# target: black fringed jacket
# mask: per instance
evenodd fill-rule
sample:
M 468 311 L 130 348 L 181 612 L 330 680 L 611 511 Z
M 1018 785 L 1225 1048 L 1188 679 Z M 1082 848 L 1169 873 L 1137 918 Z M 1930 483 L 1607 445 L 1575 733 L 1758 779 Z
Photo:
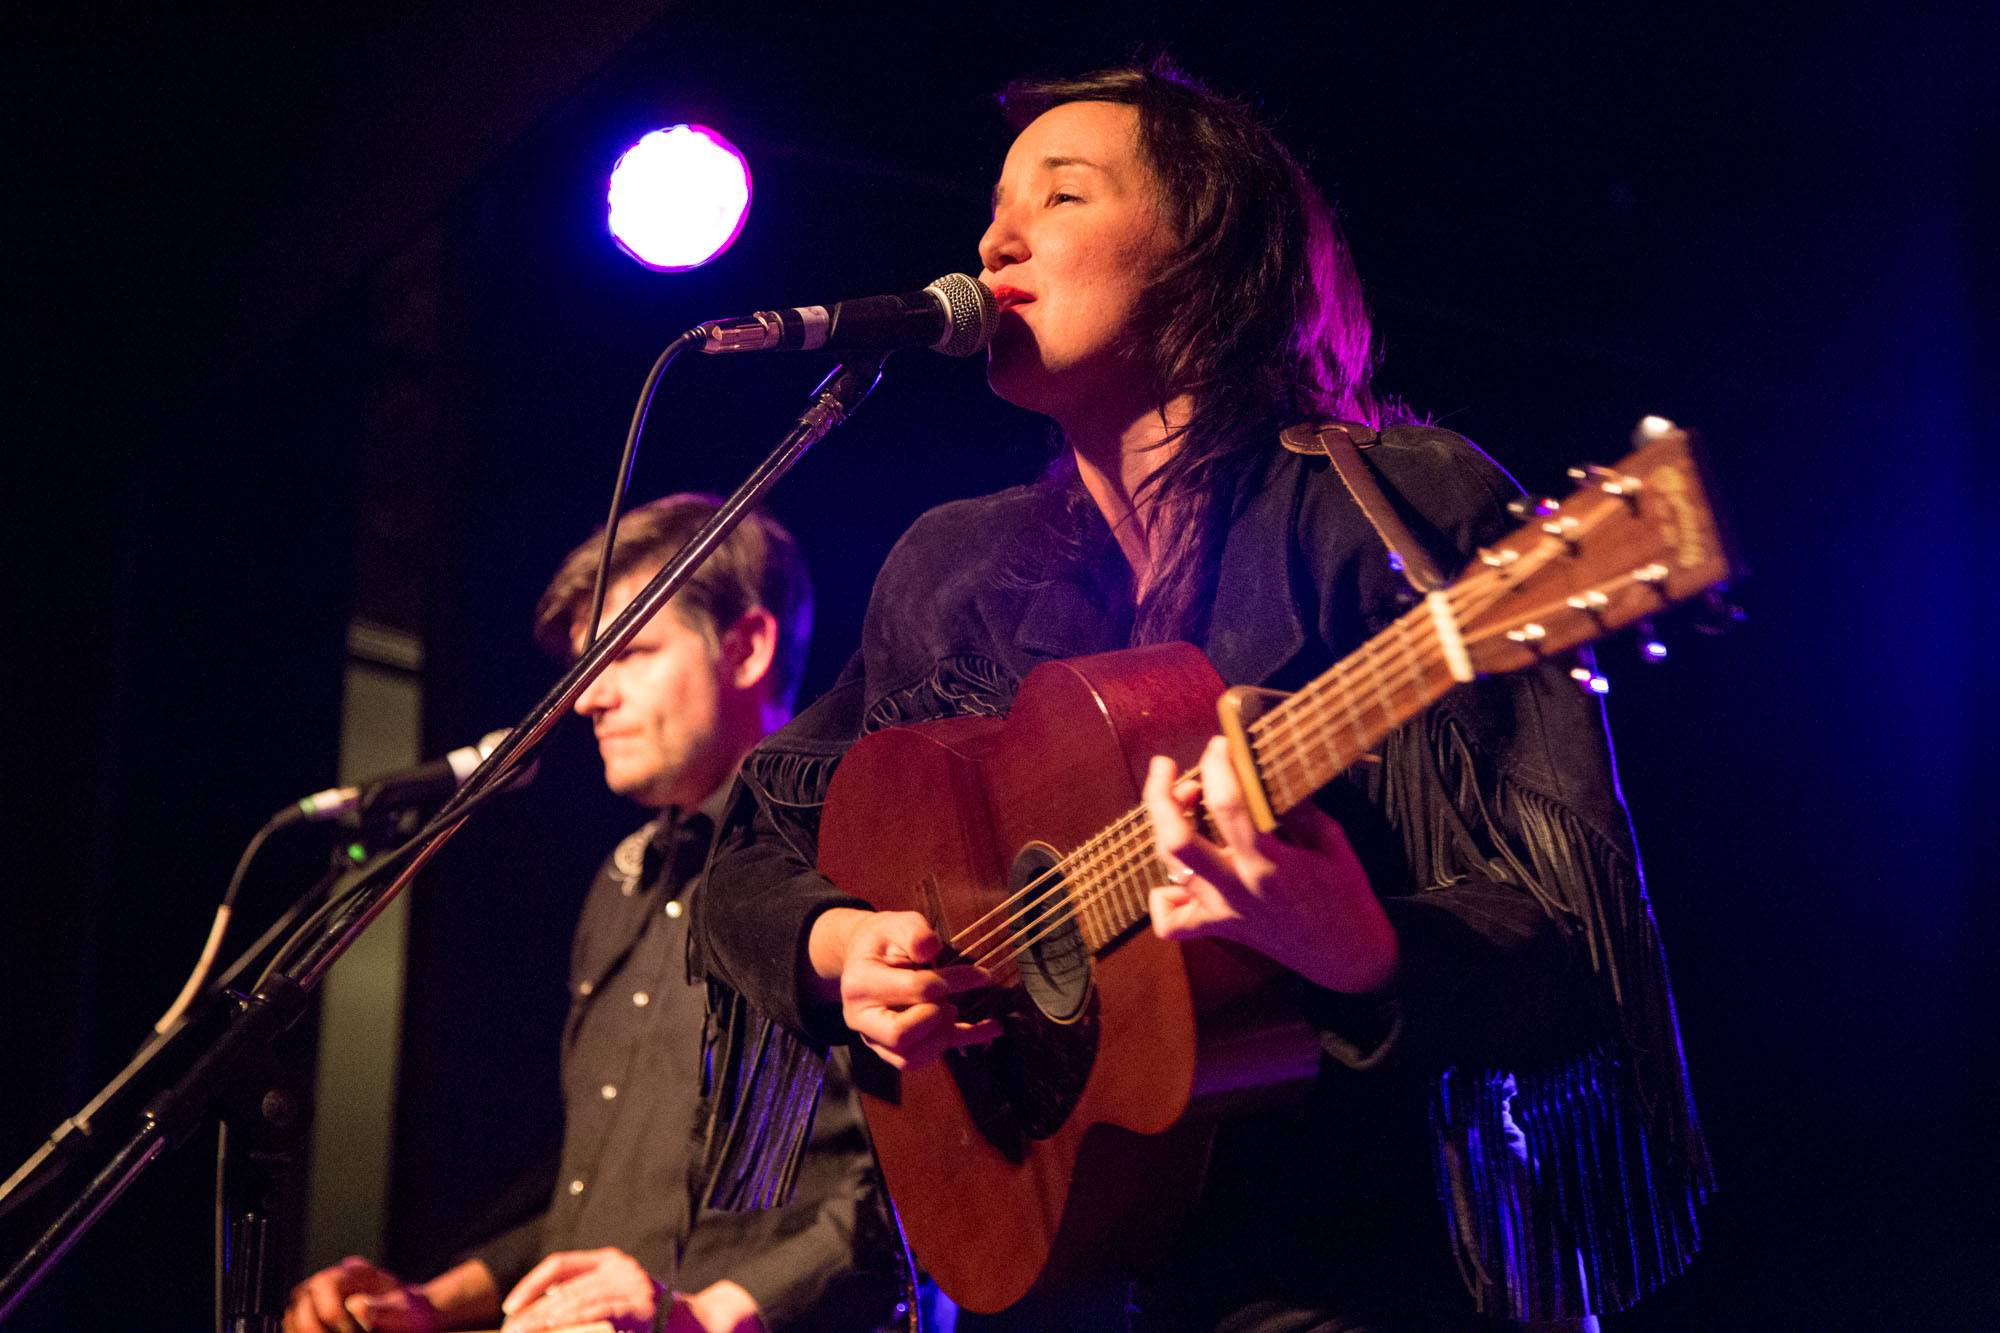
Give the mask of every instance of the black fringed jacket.
M 1363 1315 L 1427 1309 L 1549 1319 L 1623 1308 L 1682 1268 L 1698 1246 L 1696 1208 L 1710 1186 L 1705 1150 L 1688 1092 L 1664 961 L 1614 780 L 1599 704 L 1568 679 L 1569 661 L 1460 688 L 1320 796 L 1355 844 L 1401 940 L 1401 973 L 1392 996 L 1366 999 L 1299 987 L 1328 1055 L 1307 1101 L 1224 1127 L 1201 1206 L 1158 1266 L 1137 1276 L 1143 1303 L 1197 1326 L 1249 1307 Z M 835 1010 L 808 1002 L 796 983 L 812 919 L 828 906 L 859 905 L 813 870 L 819 807 L 834 765 L 855 737 L 886 726 L 1007 708 L 1017 683 L 1039 662 L 1127 647 L 1133 618 L 1130 573 L 1099 519 L 1083 561 L 1048 572 L 1049 532 L 1077 519 L 1046 485 L 945 505 L 923 516 L 898 543 L 877 580 L 858 654 L 830 692 L 751 757 L 726 812 L 711 873 L 732 884 L 732 910 L 703 917 L 700 944 L 711 976 L 712 1200 L 729 1207 L 764 1203 L 787 1189 L 806 1119 L 782 1114 L 817 1081 L 817 1050 L 846 1037 Z M 1201 645 L 1226 682 L 1296 688 L 1387 626 L 1414 597 L 1381 541 L 1326 463 L 1274 450 L 1232 505 Z M 1442 429 L 1393 427 L 1365 454 L 1414 533 L 1452 571 L 1505 529 L 1512 482 L 1474 446 Z

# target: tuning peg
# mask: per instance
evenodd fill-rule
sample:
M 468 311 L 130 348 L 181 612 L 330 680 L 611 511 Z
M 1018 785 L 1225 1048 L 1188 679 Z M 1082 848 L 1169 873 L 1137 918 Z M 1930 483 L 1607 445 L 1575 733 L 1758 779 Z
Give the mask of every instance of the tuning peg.
M 1604 618 L 1604 610 L 1609 604 L 1609 597 L 1600 590 L 1593 589 L 1586 592 L 1570 596 L 1565 603 L 1572 609 L 1582 612 L 1591 618 L 1601 633 L 1607 628 Z
M 1657 598 L 1661 609 L 1671 606 L 1674 600 L 1668 588 L 1669 568 L 1664 563 L 1655 562 L 1631 571 L 1630 577 L 1635 584 L 1650 589 Z
M 1665 660 L 1669 654 L 1668 646 L 1656 633 L 1655 628 L 1650 620 L 1641 620 L 1638 626 L 1641 660 L 1649 664 L 1656 664 Z
M 1583 690 L 1596 695 L 1607 695 L 1611 687 L 1608 679 L 1591 667 L 1580 665 L 1571 669 L 1570 676 Z
M 1656 415 L 1648 415 L 1641 418 L 1633 432 L 1632 443 L 1637 447 L 1678 431 L 1679 427 L 1672 420 Z
M 1596 465 L 1587 465 L 1567 469 L 1567 476 L 1579 483 L 1593 486 L 1604 493 L 1624 500 L 1627 504 L 1636 508 L 1638 494 L 1643 484 L 1638 477 Z
M 1553 497 L 1524 495 L 1507 503 L 1507 511 L 1516 519 L 1547 518 L 1556 514 L 1561 510 L 1561 502 Z

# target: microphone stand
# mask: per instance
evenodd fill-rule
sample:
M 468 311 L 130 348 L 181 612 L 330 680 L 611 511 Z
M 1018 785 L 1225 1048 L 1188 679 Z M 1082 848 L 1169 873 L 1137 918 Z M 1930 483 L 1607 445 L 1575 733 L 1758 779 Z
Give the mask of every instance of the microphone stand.
M 29 1249 L 0 1278 L 1 1323 L 163 1151 L 186 1140 L 221 1100 L 256 1089 L 272 1040 L 297 1020 L 330 967 L 491 793 L 500 788 L 608 664 L 675 594 L 753 507 L 867 396 L 879 379 L 885 354 L 838 365 L 814 392 L 813 402 L 763 462 L 612 622 L 408 845 L 416 850 L 386 884 L 372 870 L 311 927 L 317 934 L 282 950 L 250 990 L 225 992 L 233 1007 L 225 1029 L 180 1078 L 145 1104 L 132 1131 Z M 279 1333 L 285 1293 L 268 1276 L 273 1260 L 287 1249 L 274 1234 L 267 1182 L 253 1177 L 236 1199 L 237 1220 L 225 1228 L 225 1303 L 253 1307 L 229 1310 L 228 1333 Z M 281 1097 L 256 1096 L 254 1115 L 231 1123 L 285 1135 L 297 1107 Z M 239 1268 L 227 1271 L 232 1254 Z

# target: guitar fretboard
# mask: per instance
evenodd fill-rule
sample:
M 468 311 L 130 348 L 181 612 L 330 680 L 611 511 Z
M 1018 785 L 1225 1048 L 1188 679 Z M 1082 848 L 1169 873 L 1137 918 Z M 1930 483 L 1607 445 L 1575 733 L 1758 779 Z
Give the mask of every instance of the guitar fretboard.
M 1252 754 L 1273 811 L 1290 811 L 1374 749 L 1391 733 L 1447 693 L 1456 684 L 1436 634 L 1431 612 L 1421 603 L 1380 634 L 1256 720 L 1249 729 Z M 1142 806 L 1135 809 L 1081 846 L 1063 861 L 1063 885 L 1088 949 L 1099 954 L 1148 917 L 1148 893 L 1166 880 L 1169 868 L 1155 855 L 1152 822 Z M 1206 828 L 1206 810 L 1197 805 L 1196 822 Z

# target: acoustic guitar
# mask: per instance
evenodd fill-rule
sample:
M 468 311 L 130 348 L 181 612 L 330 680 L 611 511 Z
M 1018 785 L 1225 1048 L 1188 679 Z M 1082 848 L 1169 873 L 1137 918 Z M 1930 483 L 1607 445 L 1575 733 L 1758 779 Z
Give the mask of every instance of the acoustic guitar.
M 1613 467 L 1573 470 L 1581 485 L 1568 500 L 1530 502 L 1529 521 L 1355 652 L 1292 695 L 1225 685 L 1198 649 L 1179 643 L 1043 664 L 1020 685 L 1009 716 L 948 719 L 868 735 L 849 750 L 832 780 L 820 833 L 820 870 L 877 909 L 920 911 L 949 944 L 948 956 L 991 969 L 997 987 L 960 998 L 964 1018 L 1000 1017 L 1003 1036 L 915 1071 L 885 1074 L 862 1101 L 887 1183 L 917 1258 L 960 1306 L 991 1313 L 1147 1243 L 1195 1200 L 1217 1116 L 1314 1076 L 1321 1047 L 1283 993 L 1275 963 L 1222 941 L 1163 942 L 1148 929 L 1148 892 L 1167 879 L 1139 793 L 1150 754 L 1191 765 L 1219 721 L 1259 826 L 1265 830 L 1462 682 L 1523 669 L 1719 584 L 1731 569 L 1685 433 L 1649 417 L 1635 452 Z

